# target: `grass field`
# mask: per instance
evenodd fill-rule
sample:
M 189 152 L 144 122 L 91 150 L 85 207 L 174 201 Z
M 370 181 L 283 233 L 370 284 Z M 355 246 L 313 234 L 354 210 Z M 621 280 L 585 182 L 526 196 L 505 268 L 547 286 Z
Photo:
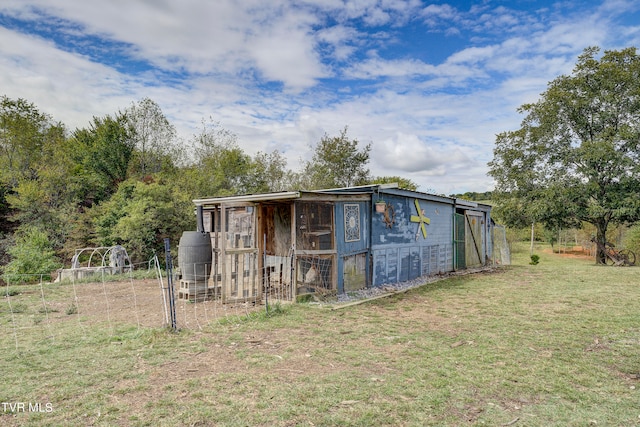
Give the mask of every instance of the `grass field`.
M 449 278 L 401 294 L 347 307 L 307 304 L 276 307 L 271 316 L 232 317 L 197 331 L 172 332 L 123 324 L 81 327 L 67 321 L 54 341 L 44 339 L 37 327 L 21 332 L 38 336 L 20 338 L 33 344 L 18 351 L 10 345 L 1 346 L 0 425 L 11 426 L 413 426 L 640 426 L 640 268 L 596 266 L 591 259 L 556 255 L 539 248 L 540 264 L 530 265 L 527 251 L 513 253 L 513 265 L 495 272 Z M 10 322 L 7 311 L 0 311 L 0 322 Z

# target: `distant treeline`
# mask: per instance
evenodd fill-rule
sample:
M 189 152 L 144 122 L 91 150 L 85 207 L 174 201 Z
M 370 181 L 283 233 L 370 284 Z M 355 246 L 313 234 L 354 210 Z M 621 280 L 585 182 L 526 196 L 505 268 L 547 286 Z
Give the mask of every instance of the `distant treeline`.
M 325 135 L 316 143 L 303 142 L 313 154 L 311 160 L 301 161 L 297 170 L 288 169 L 284 154 L 276 150 L 249 155 L 240 148 L 236 135 L 210 120 L 203 120 L 200 131 L 187 140 L 179 138 L 175 129 L 155 102 L 146 98 L 112 114 L 93 118 L 86 127 L 70 130 L 27 100 L 0 97 L 0 274 L 44 273 L 69 261 L 77 248 L 123 244 L 134 262 L 146 262 L 156 253 L 162 253 L 164 238 L 178 240 L 182 231 L 196 229 L 192 200 L 198 198 L 302 189 L 330 188 L 377 183 L 399 182 L 401 187 L 416 190 L 416 184 L 400 177 L 372 177 L 368 168 L 370 147 L 348 137 L 346 125 L 338 136 Z
M 471 201 L 490 201 L 492 197 L 492 191 L 488 191 L 484 192 L 468 192 L 460 194 L 453 194 L 449 197 L 455 198 L 459 198 Z

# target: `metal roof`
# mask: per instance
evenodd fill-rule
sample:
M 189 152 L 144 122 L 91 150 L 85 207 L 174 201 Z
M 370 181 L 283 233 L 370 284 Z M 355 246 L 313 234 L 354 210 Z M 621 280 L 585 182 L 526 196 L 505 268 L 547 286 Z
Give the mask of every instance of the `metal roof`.
M 484 210 L 491 209 L 490 205 L 469 201 L 462 199 L 408 190 L 399 188 L 397 183 L 379 184 L 338 188 L 307 191 L 302 190 L 296 191 L 279 192 L 255 194 L 220 197 L 195 199 L 193 202 L 196 206 L 208 206 L 231 203 L 244 203 L 297 199 L 303 197 L 303 195 L 350 195 L 381 194 L 381 199 L 384 194 L 408 197 L 415 197 L 418 195 L 425 199 L 454 205 L 462 207 L 479 209 Z
M 295 191 L 291 192 L 280 192 L 257 194 L 222 197 L 197 199 L 193 200 L 193 203 L 197 206 L 203 206 L 234 202 L 253 202 L 275 200 L 295 199 L 300 197 L 301 193 L 300 191 Z

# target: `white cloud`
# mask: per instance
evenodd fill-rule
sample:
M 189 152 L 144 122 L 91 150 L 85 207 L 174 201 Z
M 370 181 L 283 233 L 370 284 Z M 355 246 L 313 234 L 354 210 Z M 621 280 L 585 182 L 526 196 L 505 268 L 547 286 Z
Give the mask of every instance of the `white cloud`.
M 83 58 L 58 50 L 50 43 L 33 37 L 21 35 L 0 27 L 0 38 L 3 42 L 0 46 L 0 54 L 3 59 L 0 63 L 0 85 L 3 89 L 3 94 L 12 98 L 23 98 L 36 104 L 38 108 L 71 127 L 86 124 L 91 112 L 97 115 L 104 113 L 112 113 L 119 107 L 119 103 L 128 99 L 132 83 L 129 79 L 103 66 L 89 62 Z
M 447 165 L 457 163 L 468 163 L 469 160 L 458 147 L 440 143 L 436 141 L 431 143 L 421 140 L 418 136 L 398 132 L 394 138 L 383 140 L 377 145 L 374 159 L 377 163 L 387 166 L 392 170 L 396 170 L 411 174 L 418 173 L 424 176 L 444 175 L 447 169 Z
M 448 5 L 396 0 L 231 0 L 139 1 L 3 0 L 0 12 L 25 19 L 35 17 L 42 26 L 43 13 L 63 27 L 67 37 L 87 34 L 103 39 L 102 49 L 125 51 L 130 58 L 158 68 L 130 73 L 107 62 L 60 49 L 52 42 L 0 26 L 0 86 L 9 98 L 25 98 L 71 128 L 87 126 L 93 115 L 111 114 L 146 96 L 157 102 L 186 140 L 198 130 L 201 119 L 210 117 L 238 135 L 238 141 L 248 153 L 278 149 L 286 153 L 291 169 L 310 156 L 309 144 L 316 143 L 325 132 L 333 136 L 348 124 L 350 137 L 372 144 L 372 174 L 403 176 L 440 193 L 490 190 L 492 181 L 486 175 L 486 162 L 491 159 L 495 134 L 519 126 L 518 105 L 536 100 L 548 81 L 571 70 L 579 53 L 588 45 L 618 48 L 640 42 L 639 24 L 619 24 L 626 11 L 638 11 L 637 1 L 611 0 L 577 10 L 562 9 L 563 2 L 549 9 L 526 12 L 479 1 L 465 10 Z M 451 40 L 459 47 L 441 54 L 444 59 L 430 62 L 428 52 L 439 51 L 447 46 L 425 44 L 424 52 L 403 53 L 418 32 L 426 38 L 437 31 L 440 40 Z M 402 32 L 409 22 L 416 31 L 412 37 Z M 168 74 L 171 82 L 161 80 Z

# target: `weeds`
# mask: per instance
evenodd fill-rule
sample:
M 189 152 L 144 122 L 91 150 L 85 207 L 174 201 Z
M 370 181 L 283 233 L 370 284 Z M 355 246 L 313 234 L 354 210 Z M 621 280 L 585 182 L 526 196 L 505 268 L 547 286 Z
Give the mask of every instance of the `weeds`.
M 640 330 L 636 319 L 640 306 L 640 281 L 636 268 L 621 269 L 596 266 L 594 260 L 563 257 L 538 248 L 539 264 L 533 267 L 528 250 L 514 251 L 514 264 L 498 273 L 451 277 L 395 296 L 331 311 L 315 304 L 272 304 L 258 312 L 221 317 L 202 330 L 184 330 L 178 335 L 159 329 L 97 325 L 83 326 L 62 317 L 50 332 L 41 328 L 11 329 L 0 337 L 4 399 L 52 404 L 54 411 L 42 414 L 0 413 L 1 425 L 225 425 L 297 425 L 462 426 L 501 425 L 529 426 L 636 425 L 640 414 L 638 409 Z M 13 345 L 14 333 L 29 344 L 19 353 Z M 9 316 L 3 307 L 0 318 L 5 325 Z M 35 305 L 22 309 L 37 316 Z
M 21 291 L 17 288 L 12 288 L 8 287 L 4 290 L 6 291 L 2 293 L 4 297 L 5 296 L 8 297 L 20 295 Z
M 67 315 L 71 315 L 79 313 L 78 312 L 77 305 L 74 303 L 73 303 L 69 305 L 65 312 Z

